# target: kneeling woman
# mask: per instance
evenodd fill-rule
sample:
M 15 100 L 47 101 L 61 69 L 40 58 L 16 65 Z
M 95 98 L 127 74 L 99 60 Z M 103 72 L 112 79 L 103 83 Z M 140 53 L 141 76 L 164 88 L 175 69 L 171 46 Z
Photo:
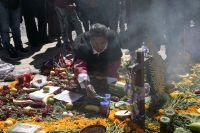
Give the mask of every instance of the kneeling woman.
M 97 23 L 97 24 L 92 25 L 89 31 L 84 33 L 80 35 L 75 39 L 73 47 L 75 54 L 75 58 L 74 69 L 76 77 L 81 86 L 81 88 L 86 88 L 87 95 L 90 97 L 94 97 L 96 93 L 94 87 L 90 84 L 90 80 L 88 74 L 89 71 L 107 72 L 107 78 L 108 84 L 118 80 L 119 76 L 117 72 L 120 66 L 121 62 L 122 53 L 121 48 L 122 45 L 120 40 L 118 34 L 108 29 L 103 25 Z

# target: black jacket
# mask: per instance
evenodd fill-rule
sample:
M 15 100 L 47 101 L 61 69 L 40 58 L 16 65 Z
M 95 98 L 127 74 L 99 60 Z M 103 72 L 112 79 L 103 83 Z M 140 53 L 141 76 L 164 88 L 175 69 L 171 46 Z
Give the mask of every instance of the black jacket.
M 109 31 L 107 39 L 108 39 L 108 42 L 107 47 L 103 52 L 98 55 L 95 55 L 94 56 L 92 47 L 90 43 L 90 39 L 89 32 L 86 32 L 78 36 L 75 40 L 73 45 L 73 49 L 75 53 L 75 61 L 78 59 L 85 61 L 89 66 L 89 64 L 102 65 L 108 62 L 109 61 L 115 61 L 119 60 L 122 56 L 122 53 L 121 48 L 122 44 L 119 37 L 115 32 L 111 31 Z M 89 67 L 88 65 L 87 67 Z
M 19 7 L 20 3 L 20 0 L 0 0 L 0 1 L 4 6 L 7 10 L 15 10 Z

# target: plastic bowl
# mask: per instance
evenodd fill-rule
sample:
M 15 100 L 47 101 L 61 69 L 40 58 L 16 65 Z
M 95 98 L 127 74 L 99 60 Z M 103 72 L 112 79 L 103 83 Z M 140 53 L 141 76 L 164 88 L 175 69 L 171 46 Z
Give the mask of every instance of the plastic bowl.
M 131 112 L 127 110 L 122 110 L 115 112 L 115 114 L 114 114 L 116 118 L 117 118 L 121 120 L 125 120 L 123 119 L 130 118 L 132 113 L 133 112 Z

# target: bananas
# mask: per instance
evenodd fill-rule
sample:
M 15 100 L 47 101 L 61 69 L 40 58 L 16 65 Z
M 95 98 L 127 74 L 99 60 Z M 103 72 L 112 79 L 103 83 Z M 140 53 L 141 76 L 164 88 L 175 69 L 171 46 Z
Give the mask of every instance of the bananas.
M 25 103 L 34 102 L 31 100 L 19 100 L 13 99 L 13 104 L 16 105 L 20 105 Z
M 98 113 L 100 110 L 101 109 L 97 106 L 93 105 L 89 105 L 85 106 L 86 111 L 87 110 L 94 111 Z
M 23 90 L 27 92 L 28 93 L 33 92 L 39 90 L 38 88 L 29 88 L 23 87 Z

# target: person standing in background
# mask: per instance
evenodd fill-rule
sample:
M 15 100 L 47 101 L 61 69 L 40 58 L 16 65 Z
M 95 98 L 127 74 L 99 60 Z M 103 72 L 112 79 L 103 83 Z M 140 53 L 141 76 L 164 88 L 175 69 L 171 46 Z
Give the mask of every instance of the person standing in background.
M 83 24 L 83 28 L 84 26 L 85 31 L 89 31 L 89 13 L 88 9 L 87 0 L 76 0 L 76 7 L 78 16 L 82 22 Z
M 108 6 L 107 6 L 109 1 L 105 0 L 87 0 L 88 9 L 89 11 L 89 15 L 90 25 L 92 25 L 96 23 L 99 23 L 105 25 L 107 27 L 109 27 L 108 22 L 108 16 L 107 14 Z
M 147 30 L 147 16 L 148 8 L 150 4 L 150 0 L 130 0 L 130 20 L 128 28 L 128 32 L 129 40 L 131 44 L 130 49 L 132 50 L 130 51 L 137 49 L 143 45 L 143 42 L 145 42 L 145 33 Z
M 21 0 L 22 8 L 22 12 L 24 17 L 26 29 L 27 36 L 30 43 L 33 47 L 37 47 L 41 45 L 38 43 L 42 43 L 44 44 L 53 42 L 47 37 L 47 25 L 46 14 L 45 9 L 46 11 L 45 2 L 44 0 Z M 37 28 L 35 20 L 35 16 L 37 18 L 38 22 L 38 28 Z
M 117 32 L 118 27 L 118 23 L 120 11 L 120 0 L 109 0 L 108 3 L 107 13 L 108 17 L 107 20 L 108 18 L 108 27 L 112 30 L 116 31 Z
M 178 38 L 180 35 L 181 33 L 183 36 L 183 33 L 185 25 L 185 18 L 188 16 L 185 16 L 186 12 L 187 6 L 186 2 L 181 0 L 167 0 L 167 5 L 166 9 L 167 13 L 166 18 L 166 45 L 171 48 L 173 49 L 179 45 L 183 45 L 178 42 L 179 39 Z
M 160 46 L 163 45 L 165 45 L 165 41 L 164 34 L 165 29 L 166 13 L 166 8 L 167 0 L 150 0 L 150 2 L 147 13 L 147 17 L 146 22 L 147 28 L 148 34 L 151 38 L 157 49 L 158 50 L 160 50 Z
M 61 34 L 60 25 L 56 11 L 55 12 L 54 0 L 45 0 L 46 2 L 47 17 L 48 29 L 48 33 L 49 37 L 53 39 L 57 39 L 57 43 L 56 45 L 57 47 L 61 46 L 61 38 L 60 40 Z
M 22 42 L 21 40 L 20 23 L 20 0 L 0 0 L 0 25 L 2 41 L 3 46 L 7 53 L 8 57 L 12 59 L 16 59 L 20 58 L 19 54 L 18 53 L 24 54 L 28 54 L 29 52 L 27 49 L 23 48 Z M 11 28 L 14 44 L 15 46 L 15 50 L 14 48 L 10 43 L 10 37 L 9 32 Z
M 68 31 L 68 20 L 70 20 L 73 24 L 75 28 L 77 35 L 77 36 L 81 34 L 82 32 L 83 34 L 83 32 L 82 28 L 81 23 L 78 17 L 75 9 L 76 9 L 75 1 L 73 0 L 55 0 L 54 4 L 55 6 L 56 11 L 59 19 L 61 30 L 62 38 L 65 45 L 65 50 L 70 51 L 72 50 L 72 45 L 70 41 L 69 42 Z

